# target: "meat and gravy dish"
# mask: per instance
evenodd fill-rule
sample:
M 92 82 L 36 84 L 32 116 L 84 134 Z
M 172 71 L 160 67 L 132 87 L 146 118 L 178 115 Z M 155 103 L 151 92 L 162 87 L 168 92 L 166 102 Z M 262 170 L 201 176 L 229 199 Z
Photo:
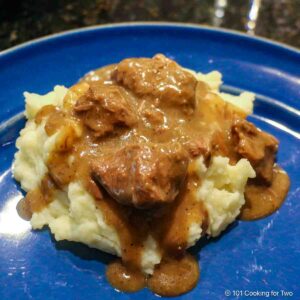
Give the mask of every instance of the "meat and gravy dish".
M 18 149 L 13 168 L 14 175 L 28 195 L 20 201 L 17 208 L 21 216 L 31 221 L 32 227 L 38 230 L 47 224 L 57 240 L 77 241 L 121 257 L 107 266 L 106 277 L 113 287 L 121 291 L 134 292 L 146 286 L 156 294 L 164 296 L 176 296 L 193 289 L 198 282 L 200 274 L 198 262 L 186 250 L 193 245 L 203 236 L 217 236 L 238 217 L 243 220 L 253 220 L 267 216 L 279 208 L 286 196 L 289 188 L 289 177 L 276 163 L 278 140 L 245 119 L 252 111 L 254 95 L 247 92 L 235 96 L 219 92 L 222 77 L 215 71 L 205 75 L 185 69 L 159 53 L 152 58 L 129 58 L 89 73 L 70 89 L 57 85 L 53 91 L 43 96 L 35 94 L 25 93 L 27 122 L 16 143 Z

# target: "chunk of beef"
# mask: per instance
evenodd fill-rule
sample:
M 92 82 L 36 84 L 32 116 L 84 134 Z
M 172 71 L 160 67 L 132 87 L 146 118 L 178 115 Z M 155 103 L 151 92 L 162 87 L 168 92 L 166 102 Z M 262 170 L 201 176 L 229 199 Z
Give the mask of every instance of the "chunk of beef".
M 129 97 L 125 90 L 121 87 L 111 85 L 91 84 L 89 89 L 86 94 L 79 98 L 74 108 L 74 110 L 82 116 L 84 124 L 93 131 L 95 136 L 101 137 L 113 131 L 116 125 L 122 125 L 128 127 L 132 127 L 137 121 L 132 104 L 130 102 Z
M 98 159 L 92 164 L 91 169 L 91 174 L 93 179 L 107 190 L 108 193 L 119 202 L 124 204 L 128 204 L 132 201 L 133 187 L 133 175 L 134 169 L 132 169 L 138 152 L 140 149 L 140 147 L 135 145 L 125 147 L 113 154 L 109 156 L 105 156 Z
M 123 204 L 134 206 L 138 208 L 149 208 L 160 204 L 172 202 L 178 194 L 182 183 L 186 175 L 188 163 L 188 158 L 186 153 L 180 145 L 167 146 L 147 145 L 129 145 L 124 147 L 111 156 L 100 159 L 92 165 L 92 175 L 95 179 L 114 199 Z
M 155 99 L 159 99 L 161 103 L 173 105 L 184 105 L 190 107 L 195 107 L 195 90 L 197 82 L 196 78 L 191 74 L 183 69 L 175 62 L 167 58 L 163 55 L 155 55 L 152 59 L 146 58 L 140 58 L 126 59 L 120 62 L 117 66 L 114 75 L 115 80 L 129 89 L 139 96 L 149 96 Z
M 245 120 L 243 120 L 235 123 L 232 128 L 233 140 L 236 145 L 235 150 L 243 157 L 247 158 L 250 162 L 256 172 L 256 178 L 266 184 L 270 184 L 272 180 L 273 167 L 275 160 L 278 147 L 278 140 L 271 135 L 264 132 L 259 129 L 253 124 Z
M 194 158 L 201 156 L 202 156 L 206 159 L 210 157 L 210 147 L 205 139 L 202 139 L 198 138 L 198 139 L 191 141 L 187 142 L 185 145 L 191 157 Z
M 152 130 L 157 134 L 160 134 L 169 130 L 170 128 L 169 129 L 168 119 L 166 115 L 162 110 L 151 105 L 148 108 L 144 109 L 140 109 L 142 119 L 144 127 Z

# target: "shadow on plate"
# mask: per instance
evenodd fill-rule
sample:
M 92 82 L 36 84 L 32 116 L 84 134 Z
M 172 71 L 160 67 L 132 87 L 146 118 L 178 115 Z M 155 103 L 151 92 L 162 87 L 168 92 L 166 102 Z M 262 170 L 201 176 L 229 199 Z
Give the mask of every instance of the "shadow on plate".
M 114 256 L 94 248 L 91 248 L 81 243 L 77 242 L 72 242 L 64 240 L 65 241 L 57 241 L 55 240 L 53 235 L 51 233 L 51 240 L 52 242 L 55 246 L 56 250 L 61 251 L 68 251 L 70 252 L 81 259 L 89 261 L 92 260 L 97 261 L 101 263 L 106 265 L 115 258 L 114 257 Z

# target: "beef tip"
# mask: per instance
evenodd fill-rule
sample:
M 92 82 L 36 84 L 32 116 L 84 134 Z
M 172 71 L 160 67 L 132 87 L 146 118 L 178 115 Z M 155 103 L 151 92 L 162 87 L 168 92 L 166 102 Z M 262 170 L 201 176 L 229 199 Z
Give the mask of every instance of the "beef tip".
M 188 163 L 188 158 L 186 153 L 180 145 L 170 145 L 172 146 L 163 147 L 155 146 L 151 147 L 147 146 L 142 148 L 136 159 L 135 169 L 135 192 L 132 199 L 137 203 L 137 206 L 147 206 L 152 203 L 158 202 L 159 203 L 172 202 L 178 194 L 182 183 L 186 175 Z
M 165 131 L 169 129 L 168 125 L 168 121 L 166 116 L 164 112 L 161 110 L 152 106 L 150 106 L 142 111 L 142 119 L 146 128 L 150 128 L 159 134 L 161 132 Z
M 109 156 L 102 157 L 98 159 L 92 164 L 91 169 L 91 174 L 93 179 L 98 183 L 105 188 L 108 193 L 119 202 L 125 204 L 129 205 L 132 200 L 133 186 L 133 181 L 132 174 L 134 170 L 132 170 L 133 165 L 140 147 L 135 145 L 125 147 L 113 154 Z
M 243 120 L 235 123 L 232 128 L 232 132 L 233 140 L 236 145 L 235 150 L 243 157 L 248 159 L 256 172 L 256 179 L 266 184 L 271 184 L 272 180 L 273 172 L 273 167 L 275 160 L 278 147 L 278 140 L 271 135 L 264 132 L 259 129 L 253 124 L 245 120 Z
M 95 136 L 101 137 L 113 131 L 116 125 L 122 125 L 128 127 L 132 127 L 137 121 L 132 104 L 126 91 L 121 87 L 111 85 L 91 84 L 89 89 L 86 94 L 80 97 L 75 105 L 74 109 L 83 119 L 84 124 L 93 131 Z
M 74 111 L 79 113 L 81 112 L 85 112 L 91 109 L 93 109 L 92 108 L 94 104 L 94 97 L 93 92 L 91 88 L 91 86 L 89 86 L 89 87 L 85 93 L 79 97 L 74 107 Z
M 121 87 L 111 85 L 101 86 L 97 85 L 91 86 L 93 92 L 94 98 L 102 107 L 113 115 L 116 121 L 120 122 L 124 124 L 129 127 L 132 127 L 136 122 L 136 118 L 133 109 L 132 105 L 130 103 L 129 96 L 125 90 Z
M 81 97 L 77 102 L 74 108 L 76 112 L 84 112 L 88 111 L 92 109 L 94 105 L 93 101 L 90 100 L 85 97 Z
M 188 163 L 188 158 L 184 149 L 180 146 L 175 146 L 139 145 L 129 145 L 124 147 L 108 158 L 103 158 L 94 163 L 92 167 L 92 176 L 114 199 L 122 204 L 129 205 L 139 208 L 150 208 L 162 204 L 172 202 L 178 194 L 183 181 L 186 175 Z
M 207 141 L 203 139 L 196 139 L 198 140 L 190 141 L 185 144 L 188 151 L 191 157 L 194 158 L 201 156 L 202 156 L 206 159 L 210 157 L 210 146 L 209 146 Z
M 123 85 L 139 96 L 149 96 L 159 100 L 163 103 L 174 105 L 184 105 L 188 107 L 195 107 L 195 90 L 197 82 L 196 78 L 191 74 L 183 69 L 175 62 L 160 54 L 155 56 L 151 59 L 147 58 L 141 58 L 125 59 L 118 64 L 114 73 L 113 77 L 118 83 Z

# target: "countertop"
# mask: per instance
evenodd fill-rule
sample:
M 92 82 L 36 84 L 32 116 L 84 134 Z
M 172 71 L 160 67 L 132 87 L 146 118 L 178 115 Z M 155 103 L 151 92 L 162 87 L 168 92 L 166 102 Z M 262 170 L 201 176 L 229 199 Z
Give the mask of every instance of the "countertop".
M 0 51 L 26 41 L 49 34 L 76 28 L 99 24 L 134 21 L 162 21 L 185 22 L 208 25 L 233 29 L 265 37 L 300 48 L 300 0 L 192 0 L 188 1 L 182 0 L 165 1 L 151 0 L 129 1 L 113 0 L 29 0 L 20 1 L 12 0 L 0 0 Z

